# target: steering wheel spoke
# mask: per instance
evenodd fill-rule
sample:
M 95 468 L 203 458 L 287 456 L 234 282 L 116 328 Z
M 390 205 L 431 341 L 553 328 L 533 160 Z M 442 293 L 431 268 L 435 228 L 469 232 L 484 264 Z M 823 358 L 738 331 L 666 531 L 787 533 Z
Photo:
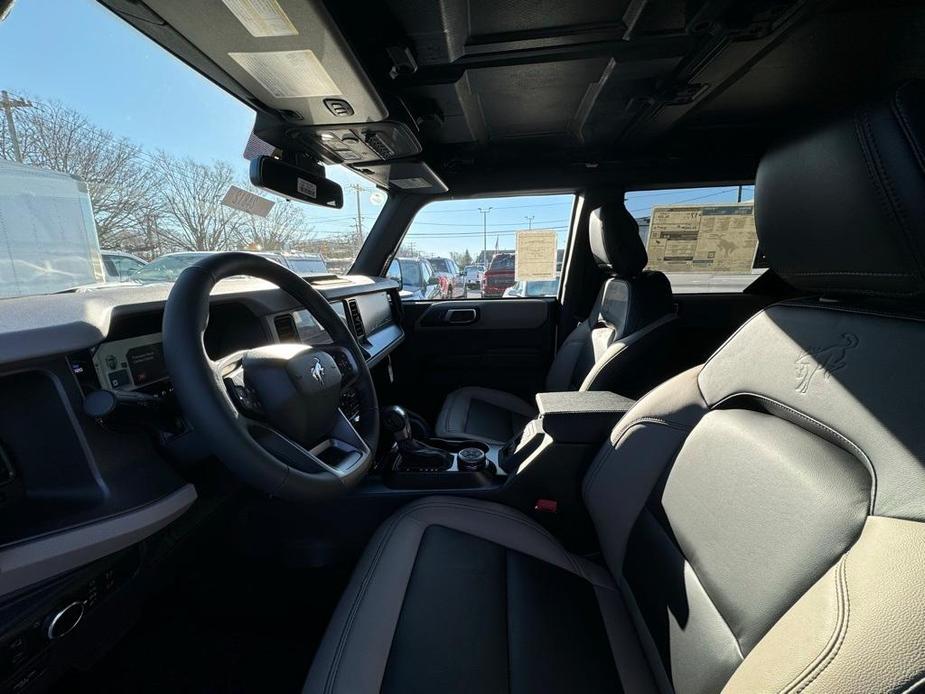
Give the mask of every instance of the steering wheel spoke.
M 341 374 L 341 384 L 342 390 L 353 387 L 358 381 L 361 372 L 354 356 L 349 349 L 340 345 L 334 344 L 313 347 L 317 350 L 325 352 L 331 356 Z
M 253 417 L 262 418 L 264 414 L 259 398 L 254 388 L 246 381 L 243 360 L 248 350 L 239 350 L 210 363 L 217 380 L 223 383 L 230 400 L 239 414 L 247 418 Z
M 349 423 L 344 420 L 345 426 L 352 430 L 354 441 L 334 437 L 323 439 L 310 448 L 306 448 L 281 432 L 264 423 L 248 419 L 247 424 L 250 433 L 263 448 L 276 457 L 305 474 L 312 475 L 328 475 L 338 478 L 349 478 L 356 470 L 357 466 L 363 463 L 369 455 L 369 450 Z

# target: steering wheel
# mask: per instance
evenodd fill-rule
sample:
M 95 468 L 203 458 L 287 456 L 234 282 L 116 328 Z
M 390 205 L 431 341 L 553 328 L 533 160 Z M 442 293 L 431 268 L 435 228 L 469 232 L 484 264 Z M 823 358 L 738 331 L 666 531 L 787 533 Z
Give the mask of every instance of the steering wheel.
M 187 419 L 225 465 L 243 481 L 274 496 L 294 500 L 320 499 L 343 493 L 363 478 L 373 462 L 379 433 L 378 405 L 374 385 L 362 350 L 343 321 L 312 286 L 285 267 L 255 254 L 231 252 L 207 256 L 182 272 L 169 294 L 163 318 L 163 348 L 166 365 L 179 401 Z M 291 295 L 319 322 L 334 343 L 317 346 L 298 344 L 272 344 L 233 353 L 214 361 L 207 356 L 203 337 L 209 318 L 209 294 L 219 279 L 247 274 L 271 282 Z M 339 409 L 341 395 L 345 388 L 354 388 L 359 404 L 359 423 L 355 426 Z

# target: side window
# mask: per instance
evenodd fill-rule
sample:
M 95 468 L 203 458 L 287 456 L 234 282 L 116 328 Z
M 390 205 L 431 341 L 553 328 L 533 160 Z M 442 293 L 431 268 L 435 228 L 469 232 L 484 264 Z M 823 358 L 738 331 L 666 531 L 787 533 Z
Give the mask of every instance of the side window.
M 564 252 L 567 242 L 575 195 L 556 194 L 438 201 L 430 204 L 419 211 L 408 230 L 397 255 L 404 275 L 402 296 L 406 300 L 481 298 L 517 298 L 557 296 Z M 425 273 L 433 272 L 433 279 L 424 281 L 425 291 L 419 291 L 410 285 L 404 263 L 418 259 L 424 261 Z M 521 262 L 516 260 L 521 250 Z
M 754 220 L 754 187 L 750 185 L 668 189 L 627 192 L 626 207 L 636 219 L 649 257 L 647 269 L 665 272 L 675 293 L 741 292 L 766 269 L 758 244 Z

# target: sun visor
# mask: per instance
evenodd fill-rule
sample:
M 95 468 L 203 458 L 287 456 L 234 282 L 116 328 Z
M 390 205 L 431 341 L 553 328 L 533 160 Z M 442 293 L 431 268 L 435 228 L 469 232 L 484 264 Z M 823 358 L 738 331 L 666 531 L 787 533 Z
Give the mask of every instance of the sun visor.
M 386 120 L 388 112 L 333 20 L 319 0 L 217 0 L 205 3 L 182 0 L 145 0 L 148 7 L 265 105 L 280 112 L 294 125 L 327 125 L 347 123 L 367 123 Z

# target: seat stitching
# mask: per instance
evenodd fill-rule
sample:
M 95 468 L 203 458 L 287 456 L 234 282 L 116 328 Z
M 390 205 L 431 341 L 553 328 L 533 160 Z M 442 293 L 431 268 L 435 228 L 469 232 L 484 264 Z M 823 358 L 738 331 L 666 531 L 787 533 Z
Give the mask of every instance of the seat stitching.
M 817 272 L 804 271 L 806 272 L 787 272 L 786 275 L 794 277 L 805 276 L 862 276 L 885 277 L 911 277 L 916 276 L 912 273 L 880 272 L 841 271 Z
M 816 672 L 806 681 L 799 685 L 797 689 L 793 690 L 797 694 L 805 690 L 821 675 L 836 658 L 846 638 L 850 620 L 850 598 L 847 579 L 847 555 L 845 555 L 840 564 L 840 575 L 837 587 L 839 598 L 839 605 L 843 610 L 843 619 L 836 627 L 837 638 L 833 644 L 827 647 L 832 649 Z
M 895 114 L 897 118 L 901 123 L 901 128 L 906 138 L 912 149 L 920 168 L 925 172 L 925 159 L 919 142 L 906 111 L 905 105 L 899 93 L 903 90 L 898 90 L 892 100 Z
M 872 513 L 875 506 L 877 487 L 876 471 L 869 457 L 862 448 L 836 430 L 817 419 L 795 409 L 774 398 L 762 394 L 745 391 L 739 391 L 724 397 L 712 407 L 717 408 L 732 399 L 744 396 L 766 401 L 789 412 L 793 415 L 823 429 L 841 442 L 847 447 L 862 461 L 871 478 L 871 497 L 868 510 Z
M 366 572 L 349 613 L 329 670 L 324 691 L 329 693 L 333 691 L 339 671 L 339 663 L 348 641 L 359 607 L 368 590 L 371 578 L 380 561 L 384 548 L 401 520 L 421 509 L 448 508 L 468 509 L 506 519 L 525 526 L 557 545 L 559 544 L 545 529 L 513 516 L 463 504 L 444 501 L 437 501 L 418 505 L 394 516 L 378 545 L 372 561 Z M 572 567 L 575 573 L 594 585 L 599 585 L 587 576 L 583 569 L 577 565 L 574 558 L 560 546 L 563 555 Z M 598 586 L 604 588 L 609 586 Z
M 851 314 L 917 322 L 925 322 L 925 318 L 909 315 L 864 309 L 859 309 L 845 306 L 827 305 L 820 305 L 790 301 L 777 304 L 774 306 L 780 306 L 828 311 L 838 311 Z
M 906 251 L 910 255 L 913 262 L 912 270 L 918 270 L 918 275 L 921 276 L 922 270 L 921 264 L 916 252 L 916 248 L 913 242 L 905 212 L 902 207 L 900 198 L 896 193 L 894 185 L 883 162 L 875 135 L 871 124 L 869 111 L 862 112 L 864 141 L 867 145 L 869 153 L 873 160 L 876 176 L 875 183 L 879 182 L 885 194 L 884 196 L 888 203 L 887 210 L 898 224 L 899 229 L 902 233 L 900 240 Z M 862 144 L 862 153 L 866 153 Z

